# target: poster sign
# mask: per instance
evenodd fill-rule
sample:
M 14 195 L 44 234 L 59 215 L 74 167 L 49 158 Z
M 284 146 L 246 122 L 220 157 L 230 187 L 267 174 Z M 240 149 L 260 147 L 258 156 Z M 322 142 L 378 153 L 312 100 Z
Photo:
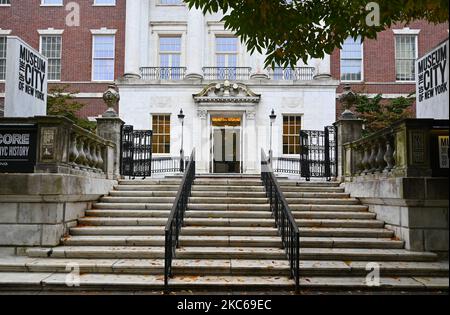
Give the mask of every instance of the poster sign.
M 439 162 L 440 168 L 449 168 L 448 150 L 449 148 L 449 136 L 439 136 L 438 138 L 439 152 Z
M 42 55 L 26 43 L 19 38 L 14 36 L 8 36 L 7 39 L 5 94 L 4 117 L 29 117 L 41 115 L 46 115 L 47 95 L 48 60 Z
M 448 40 L 443 43 L 420 58 L 416 62 L 416 92 L 417 118 L 449 119 L 449 42 Z
M 33 172 L 36 161 L 37 131 L 37 125 L 0 125 L 0 173 L 29 173 Z

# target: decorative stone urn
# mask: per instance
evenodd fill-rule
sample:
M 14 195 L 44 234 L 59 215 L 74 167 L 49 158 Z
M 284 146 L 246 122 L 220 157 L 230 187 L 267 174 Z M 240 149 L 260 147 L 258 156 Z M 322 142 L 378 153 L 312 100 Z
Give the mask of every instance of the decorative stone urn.
M 344 119 L 356 119 L 356 117 L 354 113 L 350 110 L 353 106 L 355 103 L 357 99 L 356 93 L 355 93 L 351 90 L 351 86 L 347 84 L 343 87 L 344 91 L 340 97 L 339 99 L 342 103 L 345 109 L 341 116 Z
M 102 117 L 118 117 L 118 115 L 114 108 L 118 103 L 120 99 L 120 95 L 116 89 L 116 85 L 110 84 L 112 85 L 109 85 L 107 90 L 104 92 L 103 96 L 103 100 L 109 108 L 102 114 Z

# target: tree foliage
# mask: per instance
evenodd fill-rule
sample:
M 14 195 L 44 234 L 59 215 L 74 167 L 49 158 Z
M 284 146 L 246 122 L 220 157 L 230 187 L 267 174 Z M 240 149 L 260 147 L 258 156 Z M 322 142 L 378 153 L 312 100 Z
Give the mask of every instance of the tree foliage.
M 190 8 L 194 7 L 202 9 L 203 13 L 214 13 L 220 11 L 224 12 L 223 20 L 226 28 L 234 32 L 244 42 L 251 53 L 255 51 L 267 53 L 266 66 L 278 64 L 284 66 L 295 65 L 300 58 L 306 63 L 309 56 L 316 58 L 322 58 L 325 54 L 329 54 L 336 48 L 340 48 L 345 39 L 350 36 L 354 38 L 361 36 L 362 40 L 366 38 L 375 39 L 378 33 L 396 23 L 408 23 L 414 20 L 423 19 L 433 23 L 440 23 L 448 21 L 449 0 L 378 0 L 374 2 L 370 0 L 184 0 Z M 379 7 L 379 24 L 373 26 L 367 23 L 367 18 L 374 10 L 369 3 L 377 3 Z
M 355 106 L 355 109 L 358 117 L 364 120 L 365 124 L 365 133 L 368 134 L 375 132 L 386 127 L 399 120 L 413 117 L 412 106 L 414 98 L 408 97 L 400 97 L 389 100 L 383 99 L 381 94 L 379 94 L 374 97 L 370 98 L 364 95 L 357 95 Z
M 54 87 L 49 90 L 47 101 L 47 115 L 63 116 L 71 120 L 76 124 L 81 127 L 87 129 L 91 131 L 95 130 L 96 124 L 85 119 L 78 117 L 77 112 L 85 106 L 85 104 L 74 101 L 74 95 L 78 92 L 71 92 L 67 91 L 69 85 L 60 86 Z

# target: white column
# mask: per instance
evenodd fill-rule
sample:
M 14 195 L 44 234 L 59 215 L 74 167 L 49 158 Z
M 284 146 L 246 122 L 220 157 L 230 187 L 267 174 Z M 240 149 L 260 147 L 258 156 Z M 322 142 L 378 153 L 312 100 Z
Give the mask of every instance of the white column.
M 318 59 L 315 66 L 316 66 L 316 74 L 313 79 L 327 79 L 331 78 L 331 67 L 330 56 L 329 54 L 325 54 L 323 59 Z
M 209 173 L 210 151 L 210 141 L 208 123 L 208 113 L 206 109 L 197 109 L 197 126 L 194 128 L 196 137 L 195 141 L 196 155 L 196 171 L 199 173 Z
M 250 110 L 246 112 L 246 122 L 244 134 L 245 134 L 246 138 L 245 144 L 246 148 L 244 148 L 246 153 L 245 160 L 245 168 L 244 173 L 249 174 L 258 174 L 258 166 L 260 159 L 258 158 L 260 153 L 260 149 L 258 144 L 255 111 Z
M 125 45 L 125 72 L 124 76 L 128 78 L 140 78 L 140 72 L 139 68 L 140 64 L 140 27 L 141 5 L 141 0 L 126 0 L 126 22 Z
M 186 78 L 191 79 L 202 79 L 203 77 L 202 64 L 204 47 L 203 43 L 204 39 L 204 17 L 202 12 L 200 9 L 192 8 L 188 14 L 187 44 L 187 67 Z

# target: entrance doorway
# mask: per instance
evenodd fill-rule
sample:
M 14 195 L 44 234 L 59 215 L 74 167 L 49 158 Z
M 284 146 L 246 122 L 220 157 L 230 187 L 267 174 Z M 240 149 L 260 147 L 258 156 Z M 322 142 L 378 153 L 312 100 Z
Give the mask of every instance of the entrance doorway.
M 242 173 L 242 150 L 241 146 L 242 144 L 241 137 L 242 133 L 241 124 L 241 117 L 212 117 L 212 173 Z

